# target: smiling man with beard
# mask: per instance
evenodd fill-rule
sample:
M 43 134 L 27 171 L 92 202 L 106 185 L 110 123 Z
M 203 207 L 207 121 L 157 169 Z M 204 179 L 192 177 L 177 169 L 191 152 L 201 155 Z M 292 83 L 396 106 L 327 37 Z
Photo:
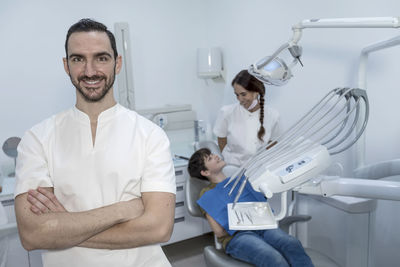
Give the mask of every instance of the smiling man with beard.
M 83 19 L 69 28 L 65 42 L 66 56 L 63 60 L 64 68 L 76 90 L 76 103 L 75 107 L 55 115 L 35 126 L 26 132 L 19 146 L 16 174 L 15 204 L 18 227 L 22 244 L 27 250 L 44 249 L 43 258 L 44 267 L 53 266 L 101 266 L 147 266 L 158 267 L 171 266 L 157 243 L 169 241 L 174 221 L 175 185 L 174 171 L 167 137 L 159 127 L 136 113 L 121 106 L 114 100 L 113 87 L 115 76 L 121 70 L 122 62 L 121 57 L 117 53 L 114 36 L 104 25 L 90 19 Z
M 92 47 L 101 46 L 101 39 L 109 37 L 103 34 L 101 35 L 103 36 L 95 38 L 100 32 L 83 32 L 72 35 L 67 35 L 66 48 L 67 58 L 63 58 L 65 70 L 69 75 L 72 83 L 76 88 L 78 93 L 83 97 L 86 102 L 97 102 L 103 99 L 112 87 L 115 79 L 115 73 L 118 66 L 118 73 L 121 67 L 121 57 L 114 53 L 112 56 L 108 51 L 99 52 L 93 55 L 93 58 L 85 58 L 82 54 L 76 53 L 73 51 L 86 45 L 86 42 L 94 42 L 90 46 Z M 68 55 L 68 42 L 72 43 L 69 45 L 71 48 L 70 55 Z M 115 60 L 110 62 L 113 56 Z

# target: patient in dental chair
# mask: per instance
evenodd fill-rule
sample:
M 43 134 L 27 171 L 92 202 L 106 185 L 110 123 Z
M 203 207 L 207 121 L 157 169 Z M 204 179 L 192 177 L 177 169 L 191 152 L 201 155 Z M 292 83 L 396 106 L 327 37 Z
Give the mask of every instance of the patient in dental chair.
M 223 185 L 228 181 L 222 170 L 226 163 L 206 147 L 195 152 L 191 157 L 189 161 L 188 169 L 190 176 L 200 179 L 207 180 L 211 183 L 201 191 L 198 203 L 211 228 L 221 244 L 226 254 L 259 267 L 265 267 L 269 266 L 280 267 L 296 266 L 301 267 L 313 266 L 311 260 L 304 250 L 300 241 L 280 229 L 262 230 L 249 230 L 235 231 L 229 230 L 227 207 L 227 203 L 233 202 L 234 195 L 228 197 L 229 187 L 223 189 Z M 238 201 L 265 201 L 264 197 L 259 193 L 253 190 L 250 185 L 246 185 L 244 193 Z M 226 191 L 226 194 L 218 194 L 219 198 L 215 200 L 216 190 Z

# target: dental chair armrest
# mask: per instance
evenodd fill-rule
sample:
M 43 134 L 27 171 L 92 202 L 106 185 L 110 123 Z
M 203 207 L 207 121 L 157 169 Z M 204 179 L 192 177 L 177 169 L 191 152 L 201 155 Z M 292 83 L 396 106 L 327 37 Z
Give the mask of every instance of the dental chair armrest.
M 279 228 L 288 233 L 290 225 L 291 225 L 294 223 L 301 222 L 305 222 L 311 220 L 312 217 L 308 215 L 291 215 L 293 216 L 288 216 L 283 219 L 280 221 L 279 222 Z

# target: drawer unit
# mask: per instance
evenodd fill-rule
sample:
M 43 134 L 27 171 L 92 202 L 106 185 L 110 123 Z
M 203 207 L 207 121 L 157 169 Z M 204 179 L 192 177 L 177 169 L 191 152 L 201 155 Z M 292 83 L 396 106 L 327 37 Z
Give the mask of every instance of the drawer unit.
M 175 213 L 175 217 L 179 216 L 183 214 L 184 214 L 186 208 L 185 197 L 185 183 L 178 183 L 176 189 L 176 194 Z
M 190 179 L 187 170 L 187 165 L 183 166 L 175 167 L 176 183 L 175 223 L 173 233 L 170 240 L 166 243 L 161 244 L 164 245 L 176 242 L 197 236 L 204 234 L 204 223 L 205 219 L 191 216 L 188 212 L 186 206 L 185 192 L 186 186 L 186 179 Z
M 7 262 L 6 266 L 37 267 L 42 267 L 41 250 L 36 250 L 28 252 L 22 246 L 19 238 L 18 233 L 15 233 L 7 236 L 9 249 L 8 248 Z M 2 198 L 1 203 L 4 207 L 6 211 L 9 223 L 16 222 L 14 207 L 14 198 Z
M 185 211 L 184 213 L 179 215 L 175 215 L 175 220 L 174 229 L 171 238 L 167 243 L 163 243 L 162 245 L 173 243 L 194 237 L 202 235 L 204 233 L 203 228 L 203 218 L 193 217 Z
M 183 167 L 177 167 L 175 171 L 176 181 L 176 193 L 175 214 L 175 218 L 184 214 L 186 209 L 185 198 L 185 192 L 186 180 L 188 177 L 187 167 L 185 166 L 181 166 Z
M 188 171 L 187 170 L 187 166 L 185 165 L 186 166 L 176 167 L 175 170 L 175 174 L 177 186 L 180 183 L 185 182 L 187 177 L 189 177 Z

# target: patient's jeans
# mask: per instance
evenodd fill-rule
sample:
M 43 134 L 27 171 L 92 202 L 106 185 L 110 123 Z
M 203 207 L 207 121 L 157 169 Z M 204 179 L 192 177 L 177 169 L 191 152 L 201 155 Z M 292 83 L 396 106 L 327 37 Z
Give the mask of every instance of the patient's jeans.
M 313 266 L 311 260 L 302 247 L 301 242 L 294 237 L 289 235 L 280 229 L 273 229 L 271 230 L 238 231 L 227 245 L 225 251 L 228 254 L 235 258 L 252 264 L 258 267 L 290 267 L 306 267 Z

